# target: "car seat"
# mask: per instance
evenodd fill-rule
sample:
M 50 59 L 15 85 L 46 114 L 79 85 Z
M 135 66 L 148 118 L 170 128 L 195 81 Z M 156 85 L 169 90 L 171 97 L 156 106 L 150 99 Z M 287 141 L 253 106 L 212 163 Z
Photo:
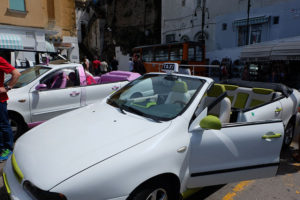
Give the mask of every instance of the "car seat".
M 208 111 L 208 115 L 213 115 L 218 117 L 222 123 L 229 123 L 230 119 L 231 107 L 231 103 L 229 98 L 227 97 L 225 97 L 222 99 Z M 214 84 L 210 90 L 208 92 L 206 97 L 205 98 L 205 107 L 208 106 L 209 106 L 213 103 L 222 95 L 226 92 L 224 85 L 216 84 Z
M 186 105 L 190 99 L 190 95 L 188 91 L 188 88 L 186 82 L 182 81 L 176 81 L 173 87 L 172 86 L 172 91 L 169 93 L 167 98 L 165 102 L 167 104 L 173 104 L 177 102 L 181 103 L 185 103 Z
M 61 72 L 63 73 L 60 73 L 55 76 L 50 88 L 53 89 L 61 88 L 65 88 L 66 86 L 67 81 L 67 77 L 65 73 L 66 72 Z

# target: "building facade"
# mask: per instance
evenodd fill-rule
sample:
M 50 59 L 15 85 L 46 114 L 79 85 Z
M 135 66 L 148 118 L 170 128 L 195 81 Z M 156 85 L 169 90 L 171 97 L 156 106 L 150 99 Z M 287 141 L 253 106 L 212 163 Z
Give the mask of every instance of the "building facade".
M 145 1 L 129 0 L 90 0 L 85 2 L 85 8 L 82 8 L 82 3 L 77 3 L 77 18 L 78 34 L 80 42 L 80 49 L 91 58 L 96 55 L 102 59 L 111 60 L 115 55 L 119 61 L 119 66 L 123 65 L 127 68 L 129 54 L 131 54 L 133 47 L 141 45 L 154 44 L 159 44 L 161 36 L 161 0 L 149 0 Z M 121 58 L 123 54 L 125 57 Z
M 27 67 L 42 62 L 42 56 L 54 54 L 64 45 L 64 49 L 72 49 L 68 55 L 71 61 L 78 61 L 78 48 L 75 24 L 75 8 L 73 0 L 43 0 L 39 1 L 31 0 L 3 0 L 0 9 L 0 54 L 4 57 L 13 65 L 17 67 Z M 67 17 L 71 12 L 72 6 L 70 6 L 73 2 L 73 8 L 74 18 L 73 20 Z M 65 5 L 69 5 L 69 12 L 63 11 Z M 63 13 L 66 12 L 65 15 L 59 15 L 59 13 Z M 76 50 L 76 44 L 77 46 L 77 53 Z
M 210 62 L 215 61 L 221 62 L 224 58 L 234 61 L 239 59 L 241 50 L 248 44 L 260 43 L 268 41 L 280 40 L 280 39 L 298 36 L 300 35 L 300 30 L 297 26 L 300 22 L 300 1 L 296 0 L 225 0 L 165 0 L 162 4 L 162 41 L 165 43 L 173 40 L 178 41 L 187 40 L 194 41 L 199 40 L 199 36 L 203 30 L 204 32 L 207 55 Z M 204 12 L 205 19 L 201 20 Z M 249 8 L 249 19 L 248 16 L 248 6 Z

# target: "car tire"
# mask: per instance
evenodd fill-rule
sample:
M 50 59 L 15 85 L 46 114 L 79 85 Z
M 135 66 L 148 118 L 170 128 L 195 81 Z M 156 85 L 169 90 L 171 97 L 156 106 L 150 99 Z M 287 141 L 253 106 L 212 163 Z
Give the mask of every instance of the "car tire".
M 294 130 L 295 126 L 292 120 L 290 120 L 287 125 L 285 129 L 283 143 L 283 148 L 288 148 L 292 142 L 294 135 Z
M 9 122 L 11 126 L 13 133 L 14 142 L 15 141 L 24 133 L 26 132 L 27 128 L 24 123 L 20 118 L 20 117 L 17 116 L 13 114 L 10 115 L 9 113 Z
M 176 192 L 172 190 L 171 184 L 161 183 L 156 183 L 151 184 L 147 184 L 146 186 L 142 187 L 133 194 L 131 198 L 128 199 L 132 200 L 173 200 L 180 199 L 177 197 L 176 199 Z

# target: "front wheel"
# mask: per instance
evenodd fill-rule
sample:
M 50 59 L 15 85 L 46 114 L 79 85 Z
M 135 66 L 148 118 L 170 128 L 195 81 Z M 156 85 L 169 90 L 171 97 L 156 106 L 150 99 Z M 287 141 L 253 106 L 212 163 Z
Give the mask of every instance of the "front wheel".
M 13 134 L 13 138 L 15 142 L 19 136 L 20 137 L 27 129 L 26 126 L 25 126 L 23 121 L 18 117 L 17 116 L 12 114 L 13 115 L 9 115 L 9 122 L 11 126 Z
M 285 129 L 284 138 L 283 144 L 283 148 L 285 148 L 289 147 L 292 142 L 294 134 L 294 125 L 293 121 L 289 121 Z
M 131 200 L 173 200 L 177 199 L 176 196 L 176 192 L 172 190 L 171 184 L 165 184 L 161 183 L 159 184 L 152 184 L 145 186 L 141 188 L 132 195 L 132 198 L 128 198 Z

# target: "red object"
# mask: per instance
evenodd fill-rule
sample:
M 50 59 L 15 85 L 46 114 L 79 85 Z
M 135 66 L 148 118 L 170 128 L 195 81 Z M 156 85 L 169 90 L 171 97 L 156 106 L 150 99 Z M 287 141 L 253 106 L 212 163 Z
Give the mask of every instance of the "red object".
M 94 60 L 92 64 L 94 70 L 95 69 L 96 69 L 100 68 L 101 62 L 98 60 Z
M 4 85 L 4 73 L 8 74 L 12 72 L 15 68 L 4 59 L 5 58 L 0 57 L 0 87 L 3 87 Z M 9 99 L 7 94 L 6 92 L 4 93 L 0 93 L 0 102 L 4 102 L 8 100 Z
M 89 85 L 96 84 L 96 83 L 95 79 L 91 76 L 90 75 L 86 75 L 87 77 L 86 76 L 87 85 Z

